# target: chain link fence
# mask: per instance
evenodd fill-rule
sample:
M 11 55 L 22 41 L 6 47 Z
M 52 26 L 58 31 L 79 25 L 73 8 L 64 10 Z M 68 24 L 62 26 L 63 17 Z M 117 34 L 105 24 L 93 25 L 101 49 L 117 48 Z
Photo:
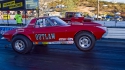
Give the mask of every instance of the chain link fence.
M 16 20 L 15 22 L 14 18 L 17 13 L 16 12 L 18 11 L 8 11 L 10 12 L 4 11 L 0 11 L 0 25 L 7 25 L 16 24 Z M 21 13 L 23 20 L 23 24 L 27 24 L 30 20 L 36 17 L 38 17 L 38 12 L 37 14 L 36 10 L 28 10 L 25 12 L 26 11 L 21 11 Z

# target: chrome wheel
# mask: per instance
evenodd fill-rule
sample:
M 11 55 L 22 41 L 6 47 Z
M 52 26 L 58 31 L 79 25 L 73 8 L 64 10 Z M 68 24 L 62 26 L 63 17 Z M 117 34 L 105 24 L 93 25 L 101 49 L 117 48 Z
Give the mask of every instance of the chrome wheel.
M 80 36 L 79 42 L 79 46 L 80 44 L 81 48 L 89 48 L 92 42 L 91 42 L 90 38 L 86 36 L 82 36 L 81 38 Z
M 21 40 L 17 40 L 15 43 L 15 49 L 19 50 L 20 51 L 24 50 L 25 48 L 25 43 Z

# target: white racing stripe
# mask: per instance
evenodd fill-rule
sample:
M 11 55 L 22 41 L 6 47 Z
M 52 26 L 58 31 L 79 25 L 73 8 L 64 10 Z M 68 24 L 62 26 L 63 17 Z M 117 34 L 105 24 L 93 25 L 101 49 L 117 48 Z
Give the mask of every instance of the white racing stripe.
M 74 44 L 74 41 L 55 41 L 51 42 L 34 42 L 32 43 L 37 45 L 40 44 Z

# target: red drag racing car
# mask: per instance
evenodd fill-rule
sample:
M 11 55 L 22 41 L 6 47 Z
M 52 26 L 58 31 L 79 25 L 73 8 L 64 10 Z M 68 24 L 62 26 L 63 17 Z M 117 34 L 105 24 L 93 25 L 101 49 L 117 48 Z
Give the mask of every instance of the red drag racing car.
M 102 36 L 106 31 L 106 27 L 104 27 L 97 23 L 93 22 L 76 22 L 74 21 L 69 23 L 72 23 L 72 25 L 69 25 L 65 22 L 59 18 L 57 17 L 42 17 L 40 18 L 35 18 L 31 20 L 29 24 L 26 25 L 28 26 L 18 28 L 8 31 L 7 32 L 3 34 L 4 38 L 11 42 L 12 46 L 13 49 L 17 52 L 22 54 L 26 54 L 26 53 L 30 52 L 34 45 L 52 44 L 71 44 L 75 43 L 76 46 L 79 50 L 84 51 L 90 51 L 94 47 L 96 40 L 100 39 Z

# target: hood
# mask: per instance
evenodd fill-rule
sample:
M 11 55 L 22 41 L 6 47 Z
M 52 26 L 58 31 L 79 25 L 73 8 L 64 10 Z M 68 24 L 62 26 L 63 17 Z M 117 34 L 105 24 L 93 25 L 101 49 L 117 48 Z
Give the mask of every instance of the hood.
M 73 22 L 69 25 L 79 25 L 92 26 L 103 26 L 101 24 L 93 22 L 82 22 L 84 23 L 77 22 Z
M 91 26 L 103 26 L 101 24 L 93 22 L 85 22 L 82 24 L 86 25 Z

